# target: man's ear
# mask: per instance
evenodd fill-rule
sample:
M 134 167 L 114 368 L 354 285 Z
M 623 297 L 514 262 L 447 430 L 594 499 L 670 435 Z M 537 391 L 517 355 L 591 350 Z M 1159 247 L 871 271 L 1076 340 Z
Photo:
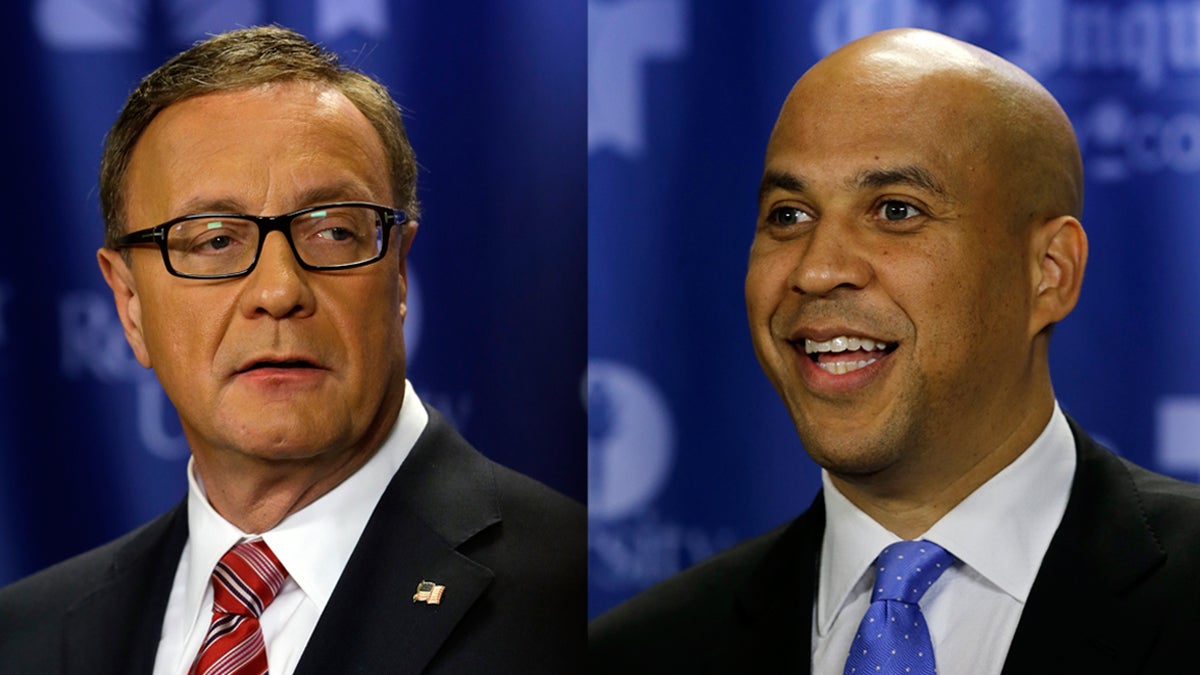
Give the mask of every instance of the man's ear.
M 408 292 L 407 269 L 407 258 L 417 231 L 419 223 L 415 220 L 410 220 L 403 225 L 399 254 L 399 269 L 401 292 L 400 314 L 402 321 L 407 318 L 407 296 Z
M 1030 330 L 1032 335 L 1036 335 L 1066 317 L 1075 306 L 1079 298 L 1087 259 L 1088 249 L 1087 237 L 1080 222 L 1072 216 L 1060 216 L 1035 227 L 1032 239 L 1031 285 L 1033 292 Z
M 100 248 L 97 253 L 97 258 L 101 271 L 113 294 L 116 308 L 128 342 L 140 364 L 148 368 L 152 366 L 144 338 L 140 300 L 132 273 L 120 252 L 106 248 Z

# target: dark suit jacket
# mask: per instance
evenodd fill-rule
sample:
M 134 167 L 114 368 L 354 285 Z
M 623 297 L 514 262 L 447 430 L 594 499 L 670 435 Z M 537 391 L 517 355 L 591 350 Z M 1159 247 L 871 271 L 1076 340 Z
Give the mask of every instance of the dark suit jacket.
M 331 673 L 581 673 L 585 656 L 586 582 L 586 519 L 583 506 L 530 479 L 495 464 L 478 454 L 436 411 L 430 410 L 429 424 L 385 492 L 368 523 L 303 654 L 296 675 L 327 675 Z M 111 543 L 32 576 L 0 591 L 0 669 L 3 673 L 121 675 L 151 672 L 172 579 L 187 536 L 186 508 L 182 504 L 155 521 Z M 412 597 L 421 580 L 432 580 L 447 587 L 440 606 L 414 603 Z
M 1200 486 L 1169 479 L 1126 462 L 1097 445 L 1073 424 L 1078 462 L 1067 509 L 1040 568 L 1004 665 L 1005 675 L 1200 672 L 1193 650 L 1200 646 Z M 596 673 L 680 672 L 685 673 L 810 673 L 811 624 L 825 514 L 820 494 L 808 511 L 791 523 L 730 549 L 664 582 L 597 618 L 589 628 L 590 671 Z

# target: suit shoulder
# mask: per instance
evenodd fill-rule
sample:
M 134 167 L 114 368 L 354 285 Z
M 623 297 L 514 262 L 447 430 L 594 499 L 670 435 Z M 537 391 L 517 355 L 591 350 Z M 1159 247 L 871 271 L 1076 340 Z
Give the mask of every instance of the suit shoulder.
M 1176 508 L 1191 512 L 1200 511 L 1200 484 L 1193 483 L 1163 475 L 1140 466 L 1128 460 L 1121 459 L 1122 464 L 1126 467 L 1138 488 L 1140 493 L 1150 500 L 1154 506 L 1162 508 Z
M 487 459 L 493 469 L 500 517 L 499 522 L 472 539 L 462 550 L 476 552 L 493 560 L 515 578 L 525 579 L 534 588 L 540 586 L 548 591 L 556 587 L 573 591 L 586 588 L 586 556 L 587 528 L 586 511 L 582 504 L 525 475 Z
M 57 654 L 57 640 L 61 637 L 64 620 L 70 610 L 88 601 L 91 596 L 103 589 L 127 566 L 135 564 L 154 543 L 160 541 L 178 508 L 114 540 L 26 577 L 0 590 L 0 656 L 40 653 L 46 655 Z
M 588 635 L 590 659 L 594 663 L 638 663 L 638 653 L 685 653 L 720 633 L 733 621 L 739 590 L 745 586 L 789 526 L 783 525 L 769 532 L 744 541 L 699 563 L 688 569 L 655 585 L 596 618 L 589 624 Z
M 451 423 L 434 408 L 425 406 L 430 418 L 427 426 L 398 473 L 399 488 L 412 496 L 411 504 L 438 504 L 437 513 L 425 514 L 433 521 L 439 520 L 446 508 L 452 504 L 462 506 L 461 499 L 455 497 L 465 492 L 479 493 L 472 496 L 485 502 L 493 501 L 505 520 L 536 523 L 549 528 L 548 537 L 564 529 L 586 534 L 586 512 L 583 505 L 534 479 L 507 467 L 488 457 L 460 435 Z
M 1074 501 L 1078 485 L 1083 485 L 1081 494 L 1089 495 L 1079 505 L 1095 510 L 1089 517 L 1103 519 L 1117 519 L 1135 512 L 1157 545 L 1168 557 L 1168 566 L 1185 565 L 1200 565 L 1200 548 L 1194 543 L 1200 539 L 1200 485 L 1168 477 L 1127 460 L 1095 442 L 1072 420 L 1068 418 L 1076 438 L 1079 463 L 1072 491 Z
M 506 512 L 523 519 L 528 519 L 552 530 L 563 530 L 581 535 L 586 534 L 586 509 L 582 504 L 534 479 L 488 459 L 494 467 L 501 507 Z
M 122 553 L 158 528 L 165 527 L 167 516 L 163 516 L 118 538 L 26 577 L 0 590 L 0 616 L 11 616 L 10 611 L 31 611 L 37 613 L 51 611 L 55 608 L 64 609 L 87 596 L 103 581 L 116 564 Z
M 1122 463 L 1132 479 L 1147 522 L 1159 540 L 1170 550 L 1176 547 L 1200 557 L 1200 548 L 1195 544 L 1200 538 L 1200 485 L 1172 478 L 1152 471 L 1123 459 Z

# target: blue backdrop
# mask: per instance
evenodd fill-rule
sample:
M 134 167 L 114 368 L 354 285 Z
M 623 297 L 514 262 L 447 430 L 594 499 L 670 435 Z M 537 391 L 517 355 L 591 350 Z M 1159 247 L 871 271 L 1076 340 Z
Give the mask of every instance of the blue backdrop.
M 1123 2 L 1095 0 L 844 0 L 724 2 L 697 0 L 589 0 L 588 194 L 590 614 L 745 537 L 765 531 L 806 509 L 819 485 L 819 470 L 805 455 L 782 404 L 756 363 L 748 334 L 742 290 L 765 145 L 780 106 L 794 81 L 817 59 L 857 36 L 893 26 L 934 28 L 995 51 L 1031 71 L 1059 98 L 1077 129 L 1087 172 L 1084 224 L 1092 244 L 1081 304 L 1054 334 L 1051 361 L 1056 392 L 1065 410 L 1110 447 L 1145 466 L 1192 481 L 1200 474 L 1200 313 L 1195 306 L 1200 283 L 1200 220 L 1191 208 L 1200 180 L 1200 2 L 1182 0 Z
M 335 49 L 345 61 L 385 82 L 402 106 L 421 168 L 419 187 L 424 216 L 410 259 L 409 375 L 421 397 L 447 414 L 481 451 L 580 500 L 585 499 L 585 411 L 580 388 L 585 373 L 586 9 L 584 3 L 504 0 L 455 3 L 371 0 L 29 0 L 0 8 L 5 28 L 4 179 L 5 244 L 0 252 L 0 585 L 123 533 L 175 504 L 184 495 L 186 448 L 173 410 L 151 373 L 138 366 L 126 345 L 94 255 L 103 238 L 95 178 L 104 134 L 137 81 L 173 53 L 212 32 L 269 22 L 286 24 Z

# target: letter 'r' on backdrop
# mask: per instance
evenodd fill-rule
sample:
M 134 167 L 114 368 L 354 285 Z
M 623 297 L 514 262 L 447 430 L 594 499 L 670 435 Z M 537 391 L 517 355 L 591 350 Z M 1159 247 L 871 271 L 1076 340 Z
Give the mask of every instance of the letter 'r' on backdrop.
M 25 0 L 3 4 L 6 103 L 3 138 L 5 238 L 0 261 L 0 585 L 116 536 L 174 505 L 184 495 L 186 448 L 175 413 L 151 372 L 141 369 L 127 346 L 95 258 L 103 233 L 97 197 L 97 173 L 103 137 L 137 82 L 171 55 L 213 32 L 274 22 L 293 28 L 339 53 L 343 62 L 383 81 L 406 112 L 406 125 L 420 165 L 421 226 L 409 259 L 409 315 L 405 329 L 411 380 L 422 399 L 441 410 L 485 454 L 582 501 L 585 497 L 585 409 L 580 385 L 585 375 L 586 9 L 583 3 L 504 0 L 464 3 L 374 0 L 214 0 Z
M 1065 411 L 1107 446 L 1145 466 L 1188 480 L 1200 480 L 1200 215 L 1191 207 L 1200 188 L 1200 1 L 1010 0 L 838 0 L 735 2 L 692 0 L 589 0 L 588 119 L 589 238 L 589 611 L 593 615 L 652 583 L 748 536 L 766 531 L 806 509 L 819 485 L 819 471 L 804 454 L 785 410 L 755 360 L 746 326 L 743 284 L 766 142 L 785 95 L 812 63 L 851 39 L 885 28 L 913 26 L 935 29 L 996 52 L 1031 72 L 1060 100 L 1074 124 L 1085 158 L 1086 186 L 1084 221 L 1091 248 L 1081 303 L 1053 335 L 1051 365 L 1055 391 Z

